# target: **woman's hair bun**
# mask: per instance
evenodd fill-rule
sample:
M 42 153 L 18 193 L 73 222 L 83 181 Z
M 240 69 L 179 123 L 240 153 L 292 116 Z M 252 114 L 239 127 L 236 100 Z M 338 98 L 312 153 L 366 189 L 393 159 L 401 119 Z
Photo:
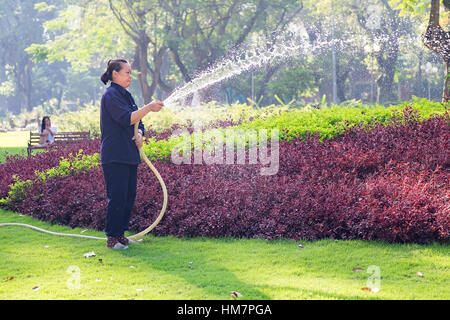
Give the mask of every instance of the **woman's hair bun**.
M 112 81 L 112 71 L 114 71 L 114 70 L 118 72 L 122 69 L 122 64 L 127 63 L 128 63 L 128 61 L 124 59 L 109 59 L 107 63 L 107 70 L 101 75 L 100 79 L 105 85 L 109 82 L 107 81 Z
M 109 76 L 106 70 L 101 76 L 100 78 L 102 82 L 106 85 L 111 79 L 110 78 L 110 74 Z

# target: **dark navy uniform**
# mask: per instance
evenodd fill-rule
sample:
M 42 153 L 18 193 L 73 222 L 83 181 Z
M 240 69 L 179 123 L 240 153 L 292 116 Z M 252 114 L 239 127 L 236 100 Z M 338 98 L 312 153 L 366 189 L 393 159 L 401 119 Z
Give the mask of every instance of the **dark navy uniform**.
M 134 133 L 134 125 L 130 125 L 131 117 L 131 112 L 139 110 L 131 94 L 124 88 L 116 83 L 112 82 L 110 87 L 107 88 L 101 99 L 100 121 L 101 135 L 101 162 L 105 180 L 108 203 L 107 207 L 106 230 L 106 236 L 119 237 L 123 235 L 124 231 L 128 229 L 130 214 L 132 210 L 136 196 L 137 174 L 137 166 L 141 162 L 138 149 L 133 139 Z M 144 127 L 141 120 L 138 126 L 144 135 Z

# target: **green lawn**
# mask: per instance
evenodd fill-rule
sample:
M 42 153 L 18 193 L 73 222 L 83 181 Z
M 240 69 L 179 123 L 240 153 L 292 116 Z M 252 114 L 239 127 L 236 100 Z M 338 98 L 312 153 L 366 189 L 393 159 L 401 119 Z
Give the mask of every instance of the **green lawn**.
M 268 241 L 260 239 L 241 239 L 183 238 L 146 236 L 144 243 L 133 245 L 126 251 L 116 251 L 106 248 L 104 241 L 61 237 L 54 236 L 19 227 L 0 227 L 0 299 L 230 299 L 230 291 L 239 291 L 244 299 L 450 299 L 450 247 L 443 245 L 390 244 L 382 242 L 327 240 L 311 242 L 287 240 Z M 58 232 L 79 233 L 83 230 L 53 225 L 0 209 L 0 223 L 9 222 L 27 223 Z M 378 293 L 361 289 L 372 286 L 374 274 L 366 272 L 378 268 L 380 277 Z M 82 234 L 104 236 L 101 232 L 88 230 Z M 96 257 L 85 258 L 83 254 L 95 251 Z M 358 273 L 354 268 L 361 268 Z
M 23 156 L 27 156 L 27 147 L 30 134 L 29 131 L 12 131 L 10 132 L 0 132 L 0 163 L 5 162 L 6 156 L 9 155 L 13 155 L 18 154 Z M 33 153 L 39 152 L 43 150 L 33 150 Z
M 0 148 L 7 147 L 27 147 L 27 143 L 29 139 L 30 134 L 29 131 L 12 131 L 10 132 L 0 132 Z
M 27 149 L 23 147 L 8 147 L 6 148 L 0 148 L 0 163 L 2 163 L 6 161 L 6 157 L 9 156 L 16 155 L 27 156 Z

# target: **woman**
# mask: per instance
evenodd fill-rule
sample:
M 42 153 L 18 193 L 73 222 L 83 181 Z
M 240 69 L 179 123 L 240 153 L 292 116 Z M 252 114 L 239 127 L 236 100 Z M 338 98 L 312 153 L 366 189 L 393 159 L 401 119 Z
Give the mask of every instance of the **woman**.
M 54 142 L 54 137 L 55 133 L 52 131 L 50 118 L 48 116 L 44 116 L 42 120 L 40 134 L 40 138 L 39 145 L 44 146 L 45 146 Z
M 126 89 L 131 85 L 131 67 L 127 60 L 121 59 L 108 60 L 106 71 L 101 76 L 101 80 L 105 85 L 111 80 L 111 84 L 106 90 L 101 99 L 100 124 L 101 130 L 101 160 L 105 181 L 108 201 L 107 208 L 106 225 L 107 247 L 115 249 L 126 249 L 130 240 L 125 237 L 124 233 L 128 228 L 130 215 L 135 201 L 137 180 L 137 167 L 140 162 L 139 149 L 143 144 L 144 127 L 141 120 L 147 113 L 160 111 L 164 104 L 160 101 L 154 101 L 139 109 L 132 96 Z M 134 136 L 134 127 L 135 123 L 139 123 L 139 132 L 135 140 Z

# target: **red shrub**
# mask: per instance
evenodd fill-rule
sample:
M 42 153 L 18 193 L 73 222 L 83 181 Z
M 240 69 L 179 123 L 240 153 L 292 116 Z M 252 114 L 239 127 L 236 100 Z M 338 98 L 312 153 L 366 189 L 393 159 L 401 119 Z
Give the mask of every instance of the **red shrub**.
M 376 126 L 369 131 L 361 126 L 347 131 L 344 135 L 322 143 L 315 137 L 309 137 L 304 141 L 280 142 L 280 164 L 278 174 L 271 176 L 260 176 L 260 165 L 180 165 L 159 161 L 153 162 L 166 183 L 169 195 L 168 207 L 164 218 L 153 232 L 158 235 L 192 236 L 285 238 L 314 240 L 322 238 L 384 240 L 394 242 L 448 242 L 450 238 L 450 180 L 449 143 L 450 133 L 447 116 L 436 117 L 420 123 L 406 113 L 406 123 L 394 122 L 388 126 Z M 17 210 L 41 219 L 70 225 L 103 229 L 106 203 L 103 179 L 100 167 L 74 177 L 52 179 L 44 185 L 36 185 Z M 162 205 L 163 196 L 159 183 L 153 174 L 144 164 L 139 169 L 137 198 L 130 224 L 131 230 L 140 231 L 156 219 Z
M 19 176 L 21 180 L 34 179 L 35 177 L 34 171 L 43 171 L 58 165 L 62 157 L 67 157 L 69 153 L 76 154 L 81 149 L 83 150 L 83 154 L 92 154 L 100 152 L 100 140 L 98 139 L 87 141 L 83 141 L 78 143 L 56 146 L 54 146 L 47 151 L 37 153 L 28 158 L 17 155 L 9 157 L 7 157 L 6 162 L 0 164 L 0 199 L 6 197 L 10 189 L 9 186 L 13 181 L 13 176 L 15 175 Z

